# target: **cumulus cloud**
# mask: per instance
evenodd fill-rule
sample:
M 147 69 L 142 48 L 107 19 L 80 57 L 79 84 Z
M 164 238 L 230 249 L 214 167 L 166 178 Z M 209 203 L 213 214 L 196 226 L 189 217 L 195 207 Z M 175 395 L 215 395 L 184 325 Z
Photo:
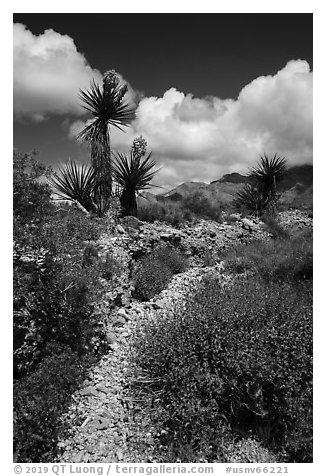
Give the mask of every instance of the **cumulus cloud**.
M 126 151 L 130 146 L 134 138 L 140 135 L 144 137 L 157 160 L 163 167 L 156 179 L 156 184 L 172 186 L 184 181 L 211 181 L 226 173 L 234 171 L 244 172 L 257 161 L 262 153 L 284 155 L 290 164 L 304 164 L 312 161 L 312 73 L 307 62 L 302 60 L 291 60 L 286 66 L 273 76 L 263 76 L 256 79 L 242 89 L 237 99 L 229 99 L 223 100 L 216 97 L 196 98 L 172 88 L 165 92 L 162 97 L 143 97 L 138 106 L 135 119 L 125 133 L 115 129 L 111 131 L 112 144 L 114 148 Z M 81 123 L 71 125 L 71 131 L 83 125 Z
M 101 73 L 97 70 L 91 68 L 83 54 L 78 51 L 72 38 L 67 35 L 62 35 L 50 29 L 37 37 L 22 24 L 16 23 L 14 27 L 14 52 L 13 56 L 14 78 L 14 112 L 16 117 L 41 121 L 45 119 L 49 114 L 68 114 L 81 115 L 86 112 L 80 105 L 78 98 L 79 88 L 89 87 L 91 79 L 101 80 Z
M 81 105 L 78 97 L 79 89 L 88 88 L 92 79 L 98 82 L 102 82 L 102 75 L 98 70 L 91 67 L 82 53 L 78 51 L 73 39 L 67 35 L 60 34 L 51 29 L 46 30 L 43 34 L 36 36 L 22 24 L 16 23 L 14 27 L 14 50 L 13 54 L 14 88 L 14 113 L 16 118 L 31 120 L 38 122 L 43 121 L 52 114 L 71 114 L 79 116 L 85 114 L 85 110 Z M 129 100 L 135 101 L 136 93 L 129 87 Z
M 78 96 L 80 89 L 88 89 L 92 80 L 101 83 L 103 78 L 101 72 L 91 67 L 83 54 L 78 51 L 73 39 L 67 35 L 60 34 L 51 29 L 45 30 L 44 34 L 35 35 L 22 24 L 16 23 L 14 27 L 14 51 L 13 55 L 14 87 L 14 112 L 16 119 L 31 120 L 38 122 L 44 121 L 52 114 L 62 115 L 69 114 L 81 116 L 86 113 Z M 125 99 L 137 105 L 141 97 L 122 76 L 118 74 L 121 84 L 127 83 L 129 88 Z

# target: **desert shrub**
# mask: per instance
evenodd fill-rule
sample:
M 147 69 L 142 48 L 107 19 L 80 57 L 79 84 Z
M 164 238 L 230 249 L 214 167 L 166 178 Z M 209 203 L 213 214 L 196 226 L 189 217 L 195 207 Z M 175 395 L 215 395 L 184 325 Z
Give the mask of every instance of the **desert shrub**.
M 217 221 L 221 221 L 221 216 L 222 208 L 220 204 L 213 203 L 207 198 L 197 193 L 183 199 L 182 202 L 182 208 L 186 211 L 190 212 L 198 218 L 208 218 Z
M 157 220 L 159 221 L 163 221 L 165 217 L 166 213 L 166 211 L 163 205 L 159 203 L 153 202 L 155 203 L 149 203 L 146 205 L 141 205 L 138 207 L 138 211 L 137 216 L 141 221 L 144 221 L 152 223 Z
M 313 253 L 312 232 L 308 231 L 298 233 L 285 241 L 277 239 L 266 242 L 257 240 L 246 245 L 240 245 L 232 249 L 227 250 L 223 258 L 226 264 L 226 268 L 236 273 L 247 271 L 258 273 L 266 282 L 275 281 L 286 281 L 294 283 L 299 283 L 306 280 L 311 280 L 313 276 Z
M 180 251 L 176 250 L 170 245 L 163 245 L 158 247 L 151 253 L 141 260 L 134 273 L 133 279 L 135 289 L 134 293 L 135 297 L 145 301 L 150 299 L 163 290 L 174 274 L 181 273 L 188 267 L 188 263 L 187 259 Z
M 150 222 L 158 221 L 165 222 L 174 226 L 178 226 L 183 223 L 192 219 L 192 215 L 190 211 L 182 208 L 180 204 L 171 201 L 171 202 L 150 203 L 147 205 L 143 205 L 139 206 L 137 216 L 140 220 Z
M 122 267 L 120 263 L 110 254 L 112 253 L 107 252 L 105 256 L 105 262 L 101 267 L 101 276 L 105 279 L 109 281 L 110 279 L 111 281 L 114 276 L 118 276 L 120 275 L 122 271 Z
M 39 228 L 31 228 L 19 224 L 15 238 L 14 258 L 14 365 L 16 377 L 29 370 L 40 360 L 47 343 L 54 341 L 68 345 L 78 352 L 83 352 L 90 347 L 88 342 L 93 341 L 96 352 L 105 343 L 101 323 L 92 316 L 93 302 L 103 291 L 98 279 L 106 273 L 108 267 L 97 261 L 85 267 L 84 256 L 85 240 L 97 237 L 103 225 L 91 227 L 91 221 L 83 213 L 70 208 L 68 211 L 64 210 L 52 217 Z
M 239 439 L 235 438 L 228 444 L 230 445 L 224 447 L 223 452 L 223 456 L 227 462 L 232 463 L 276 463 L 279 461 L 275 454 L 270 450 L 265 447 L 261 442 L 256 440 L 252 438 L 245 438 Z
M 82 353 L 89 349 L 91 338 L 94 345 L 94 351 L 105 345 L 104 334 L 99 321 L 94 319 L 92 314 L 93 308 L 92 301 L 102 292 L 98 280 L 102 270 L 94 267 L 82 269 L 81 263 L 61 263 L 49 252 L 45 252 L 44 255 L 24 255 L 14 260 L 14 365 L 16 376 L 31 370 L 35 363 L 41 360 L 46 346 L 49 342 L 58 342 L 69 346 L 76 351 Z M 31 261 L 25 261 L 27 257 Z
M 290 234 L 286 229 L 282 227 L 275 217 L 268 214 L 264 214 L 263 217 L 263 221 L 265 225 L 266 230 L 271 234 L 272 234 L 273 238 L 277 238 L 281 240 L 285 240 L 289 238 Z
M 79 253 L 81 248 L 85 246 L 84 242 L 95 241 L 101 236 L 101 234 L 108 231 L 108 226 L 105 220 L 93 217 L 89 217 L 73 206 L 61 207 L 57 207 L 55 215 L 49 219 L 43 228 L 41 238 L 44 242 L 44 246 L 50 247 L 58 254 L 69 254 L 74 250 Z
M 214 255 L 212 251 L 208 249 L 205 249 L 203 253 L 202 253 L 200 257 L 202 262 L 202 266 L 205 267 L 211 267 L 215 265 L 216 264 L 216 260 Z
M 163 264 L 167 266 L 171 270 L 173 274 L 176 274 L 184 272 L 188 266 L 188 261 L 185 255 L 178 250 L 169 245 L 163 245 L 156 247 L 152 254 L 153 259 L 157 259 Z
M 99 258 L 98 254 L 98 250 L 95 242 L 89 242 L 84 249 L 83 255 L 82 268 L 90 266 L 96 262 Z
M 70 395 L 75 390 L 85 377 L 85 367 L 81 361 L 79 356 L 68 347 L 57 345 L 52 345 L 47 348 L 45 357 L 34 372 L 14 384 L 14 441 L 15 461 L 20 462 L 50 462 L 56 453 L 57 436 L 64 430 L 63 424 L 60 420 L 60 416 L 70 402 Z
M 24 153 L 14 150 L 13 157 L 13 209 L 15 219 L 22 224 L 30 223 L 31 221 L 38 222 L 43 222 L 44 216 L 53 214 L 54 206 L 50 199 L 51 195 L 51 190 L 48 184 L 44 181 L 44 177 L 49 176 L 51 169 L 42 164 L 36 160 L 36 152 L 28 153 Z
M 218 282 L 210 277 L 183 308 L 175 311 L 173 316 L 165 315 L 154 323 L 144 324 L 133 343 L 133 360 L 147 384 L 140 385 L 139 374 L 136 378 L 135 391 L 148 392 L 155 401 L 152 418 L 161 435 L 158 444 L 173 452 L 174 460 L 185 456 L 184 448 L 189 448 L 190 462 L 200 459 L 204 453 L 207 461 L 228 462 L 234 453 L 236 439 L 254 437 L 265 447 L 290 462 L 310 462 L 312 458 L 312 298 L 309 287 L 296 288 L 286 283 L 265 283 L 260 280 L 250 279 L 239 282 L 226 294 L 220 292 Z M 254 457 L 247 448 L 246 460 Z
M 141 300 L 146 301 L 152 298 L 161 291 L 163 290 L 172 277 L 173 274 L 170 268 L 162 263 L 158 259 L 154 259 L 150 256 L 143 259 L 134 274 L 133 280 L 134 282 L 134 296 Z

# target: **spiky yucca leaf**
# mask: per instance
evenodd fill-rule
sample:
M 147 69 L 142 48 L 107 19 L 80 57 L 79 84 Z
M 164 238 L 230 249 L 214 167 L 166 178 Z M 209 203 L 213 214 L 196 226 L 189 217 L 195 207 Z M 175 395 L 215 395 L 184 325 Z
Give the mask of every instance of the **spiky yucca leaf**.
M 118 153 L 115 155 L 115 159 L 113 163 L 112 170 L 113 177 L 116 182 L 122 189 L 120 200 L 124 215 L 133 215 L 137 216 L 137 209 L 136 192 L 147 189 L 151 181 L 158 170 L 153 170 L 157 163 L 151 158 L 151 154 L 150 152 L 146 158 L 144 155 L 140 155 L 136 148 L 132 148 L 130 156 L 124 154 Z
M 108 137 L 110 125 L 122 130 L 121 126 L 126 126 L 134 117 L 134 108 L 126 103 L 123 99 L 126 90 L 125 86 L 116 85 L 106 88 L 102 88 L 93 80 L 89 90 L 80 91 L 79 97 L 84 102 L 83 107 L 92 114 L 94 120 L 90 123 L 79 133 L 78 138 L 90 143 L 97 143 L 104 144 Z
M 275 213 L 278 198 L 277 191 L 277 185 L 284 177 L 286 173 L 286 162 L 285 158 L 280 158 L 276 153 L 271 160 L 265 153 L 264 156 L 260 156 L 260 161 L 256 166 L 251 168 L 249 173 L 247 176 L 250 181 L 237 195 L 235 202 L 238 205 L 243 205 L 250 211 L 260 215 L 265 211 L 269 211 L 271 214 Z
M 268 201 L 259 188 L 254 186 L 251 184 L 246 184 L 237 194 L 234 202 L 236 206 L 243 206 L 249 211 L 255 214 L 260 215 L 264 209 L 267 205 Z
M 263 187 L 266 192 L 270 191 L 276 186 L 276 182 L 280 181 L 284 176 L 286 172 L 286 162 L 285 158 L 280 158 L 276 153 L 271 160 L 265 153 L 265 155 L 260 157 L 260 161 L 255 167 L 251 168 L 250 172 L 247 176 L 258 184 Z
M 72 160 L 58 168 L 58 172 L 50 178 L 50 183 L 54 188 L 58 199 L 76 201 L 82 205 L 87 211 L 94 211 L 93 192 L 95 183 L 94 176 L 94 170 L 92 166 L 88 166 L 85 164 L 79 165 L 79 164 Z
M 114 180 L 123 188 L 128 188 L 133 189 L 136 191 L 144 190 L 148 188 L 151 181 L 159 169 L 153 170 L 157 163 L 151 158 L 151 153 L 149 153 L 147 157 L 143 158 L 136 155 L 132 151 L 129 158 L 126 154 L 118 153 L 114 155 L 114 161 L 112 165 L 112 172 Z

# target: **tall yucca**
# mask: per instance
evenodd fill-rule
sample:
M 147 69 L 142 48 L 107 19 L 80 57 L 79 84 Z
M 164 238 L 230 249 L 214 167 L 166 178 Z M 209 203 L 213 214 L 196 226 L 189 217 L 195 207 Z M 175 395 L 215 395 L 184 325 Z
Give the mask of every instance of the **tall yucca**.
M 49 179 L 56 192 L 57 197 L 62 200 L 69 200 L 78 202 L 81 205 L 88 211 L 97 213 L 97 208 L 94 202 L 94 186 L 95 182 L 94 175 L 94 171 L 93 167 L 85 165 L 78 165 L 75 161 L 71 160 L 69 162 L 59 167 L 57 172 Z
M 130 156 L 120 153 L 115 153 L 112 168 L 112 172 L 115 182 L 121 187 L 122 191 L 120 199 L 124 215 L 137 215 L 137 209 L 136 192 L 149 188 L 152 179 L 159 170 L 154 170 L 156 163 L 151 157 L 151 152 L 145 158 L 147 145 L 145 140 L 141 137 L 134 140 L 133 145 L 131 149 Z
M 89 90 L 80 91 L 80 98 L 83 102 L 83 107 L 92 114 L 92 121 L 88 123 L 78 136 L 81 139 L 90 145 L 91 149 L 91 160 L 94 171 L 95 186 L 94 187 L 94 200 L 97 206 L 99 216 L 102 216 L 108 210 L 112 187 L 111 153 L 110 144 L 110 126 L 114 126 L 121 130 L 125 126 L 134 118 L 135 108 L 127 103 L 124 98 L 127 91 L 127 85 L 122 86 L 115 70 L 105 72 L 102 89 L 95 81 L 92 82 Z

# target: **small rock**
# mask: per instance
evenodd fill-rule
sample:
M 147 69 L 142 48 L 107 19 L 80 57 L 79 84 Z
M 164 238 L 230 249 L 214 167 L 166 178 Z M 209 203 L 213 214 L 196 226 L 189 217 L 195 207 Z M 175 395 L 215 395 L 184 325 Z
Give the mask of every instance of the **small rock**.
M 123 317 L 118 315 L 119 316 L 114 317 L 113 320 L 113 326 L 116 327 L 121 327 L 125 325 L 126 321 L 127 320 Z
M 126 320 L 128 320 L 126 321 L 130 320 L 130 317 L 124 308 L 120 308 L 118 311 L 118 315 L 122 317 Z
M 119 461 L 123 460 L 123 453 L 119 448 L 116 452 L 116 455 Z
M 122 332 L 121 335 L 121 337 L 126 338 L 130 338 L 131 334 L 128 332 Z
M 152 304 L 152 307 L 156 310 L 163 309 L 164 307 L 164 302 L 160 300 L 158 300 Z
M 105 385 L 104 383 L 101 383 L 96 385 L 96 390 L 106 394 L 108 394 L 110 391 Z
M 74 463 L 78 463 L 82 462 L 85 451 L 84 450 L 80 450 L 82 451 L 79 451 L 76 455 L 72 457 L 72 462 Z
M 246 218 L 241 218 L 242 228 L 251 232 L 256 226 L 252 221 Z
M 117 230 L 120 234 L 124 234 L 125 232 L 124 228 L 119 224 L 116 226 L 116 232 Z
M 107 419 L 104 419 L 96 425 L 96 429 L 99 430 L 105 430 L 111 427 L 111 420 Z
M 120 346 L 116 343 L 112 343 L 114 344 L 110 344 L 110 347 L 112 351 L 117 351 L 119 347 Z
M 106 338 L 109 345 L 113 345 L 116 344 L 117 340 L 117 339 L 114 333 L 110 332 L 106 335 Z
M 80 395 L 85 396 L 98 396 L 98 395 L 95 388 L 91 386 L 85 388 L 81 390 L 80 391 Z

